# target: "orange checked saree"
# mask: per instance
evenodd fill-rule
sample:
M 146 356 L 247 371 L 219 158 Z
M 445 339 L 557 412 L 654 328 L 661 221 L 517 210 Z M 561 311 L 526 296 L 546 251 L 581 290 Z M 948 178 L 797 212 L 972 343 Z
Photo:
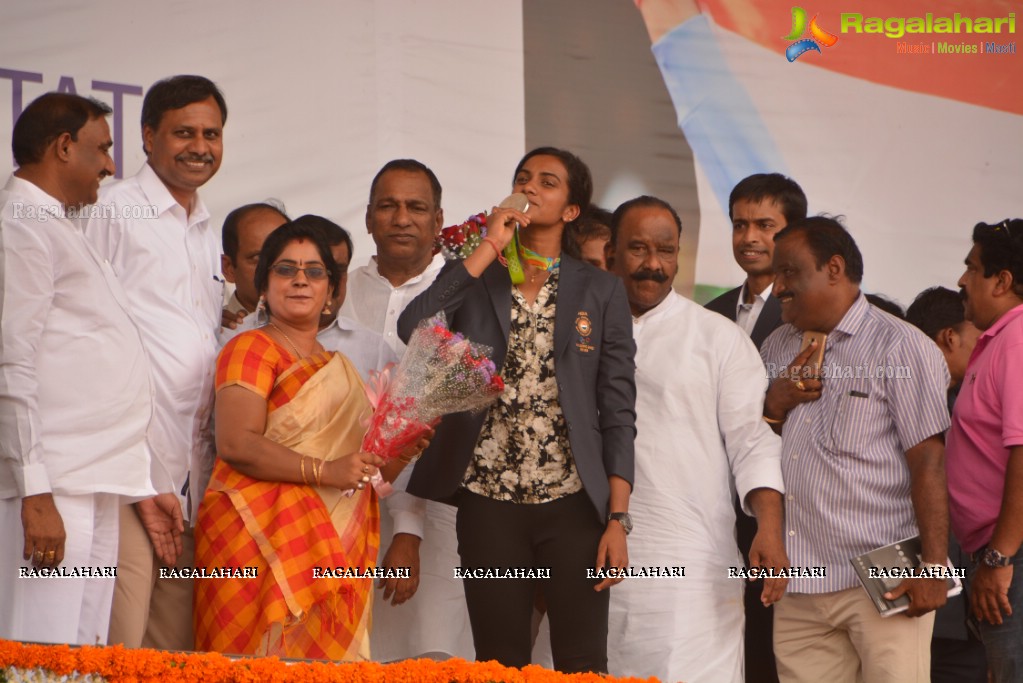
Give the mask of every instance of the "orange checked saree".
M 314 568 L 367 568 L 375 565 L 379 540 L 379 511 L 375 492 L 371 486 L 348 497 L 334 489 L 252 479 L 240 473 L 218 458 L 198 515 L 196 530 L 196 567 L 240 569 L 254 568 L 258 578 L 196 578 L 194 607 L 195 649 L 230 653 L 341 660 L 369 659 L 372 579 L 314 578 Z M 266 397 L 268 414 L 264 436 L 299 453 L 328 461 L 360 449 L 364 431 L 361 420 L 371 412 L 359 375 L 344 356 L 325 352 L 294 362 L 290 354 L 259 329 L 236 336 L 223 349 L 217 363 L 217 389 L 237 384 Z

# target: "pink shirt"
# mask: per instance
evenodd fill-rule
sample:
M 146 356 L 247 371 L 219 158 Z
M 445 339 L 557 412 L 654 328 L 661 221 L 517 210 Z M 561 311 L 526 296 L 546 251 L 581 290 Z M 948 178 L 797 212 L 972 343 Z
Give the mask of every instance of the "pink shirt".
M 990 542 L 1000 512 L 1008 462 L 1011 448 L 1023 445 L 1023 304 L 1006 313 L 981 335 L 971 357 L 955 406 L 946 447 L 946 457 L 952 530 L 966 552 L 975 552 Z

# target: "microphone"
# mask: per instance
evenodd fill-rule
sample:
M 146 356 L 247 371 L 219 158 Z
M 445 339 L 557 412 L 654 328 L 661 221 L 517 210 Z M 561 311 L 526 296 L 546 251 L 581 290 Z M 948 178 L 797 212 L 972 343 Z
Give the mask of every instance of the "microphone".
M 529 207 L 528 199 L 524 193 L 513 193 L 500 202 L 499 208 L 510 208 L 515 209 L 521 212 L 526 212 Z

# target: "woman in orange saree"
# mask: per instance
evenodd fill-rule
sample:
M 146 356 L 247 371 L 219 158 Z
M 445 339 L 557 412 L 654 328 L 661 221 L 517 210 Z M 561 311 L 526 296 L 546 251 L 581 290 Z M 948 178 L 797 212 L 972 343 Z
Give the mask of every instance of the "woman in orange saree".
M 218 458 L 200 509 L 196 531 L 196 566 L 231 576 L 196 579 L 194 610 L 196 649 L 232 653 L 340 660 L 368 659 L 372 578 L 351 578 L 373 566 L 377 557 L 379 520 L 377 494 L 370 482 L 383 462 L 373 454 L 360 452 L 365 420 L 371 409 L 357 372 L 343 355 L 324 351 L 315 338 L 320 314 L 341 281 L 331 253 L 319 231 L 298 219 L 275 230 L 263 245 L 255 283 L 265 297 L 269 324 L 234 337 L 223 349 L 217 363 L 216 433 Z M 392 481 L 411 458 L 405 456 L 380 468 L 384 479 Z

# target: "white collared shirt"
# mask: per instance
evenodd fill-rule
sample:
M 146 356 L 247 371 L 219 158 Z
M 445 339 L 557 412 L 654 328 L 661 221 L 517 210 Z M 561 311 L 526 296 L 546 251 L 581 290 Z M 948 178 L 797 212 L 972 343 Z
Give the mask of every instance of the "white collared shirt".
M 0 194 L 0 498 L 24 497 L 49 492 L 66 495 L 112 493 L 137 498 L 153 495 L 145 439 L 152 412 L 152 391 L 148 361 L 125 294 L 112 269 L 87 242 L 79 226 L 65 217 L 60 202 L 29 181 L 12 176 Z
M 110 261 L 126 291 L 152 365 L 156 394 L 154 420 L 148 437 L 153 460 L 152 479 L 158 492 L 182 494 L 188 477 L 191 505 L 182 507 L 187 519 L 193 519 L 211 470 L 214 456 L 211 423 L 215 363 L 223 299 L 223 283 L 219 276 L 219 237 L 209 223 L 209 213 L 197 195 L 190 214 L 179 205 L 147 162 L 136 175 L 108 186 L 100 193 L 99 206 L 113 205 L 115 215 L 140 215 L 153 206 L 157 217 L 132 219 L 110 218 L 90 219 L 85 232 L 101 254 Z
M 736 323 L 751 336 L 754 328 L 767 300 L 771 293 L 773 288 L 773 282 L 761 292 L 753 295 L 753 304 L 745 304 L 748 285 L 748 280 L 742 286 L 737 304 L 736 313 Z
M 443 254 L 436 254 L 422 273 L 395 287 L 379 273 L 376 256 L 372 257 L 370 263 L 350 272 L 346 297 L 340 313 L 365 327 L 382 335 L 385 342 L 399 358 L 403 356 L 406 346 L 397 335 L 397 321 L 406 306 L 433 283 L 444 264 Z M 427 502 L 404 492 L 414 467 L 407 467 L 394 483 L 395 493 L 387 498 L 386 508 L 394 522 L 394 533 L 409 533 L 423 538 Z
M 366 328 L 350 318 L 339 315 L 331 324 L 318 333 L 317 338 L 327 351 L 340 351 L 351 361 L 365 382 L 369 379 L 371 370 L 381 371 L 389 363 L 397 363 L 398 357 L 380 334 Z
M 733 486 L 745 505 L 745 496 L 754 488 L 765 487 L 783 491 L 780 461 L 781 441 L 761 418 L 767 381 L 762 362 L 754 345 L 724 318 L 671 291 L 663 302 L 633 321 L 636 342 L 637 420 L 637 494 L 649 494 L 652 498 L 677 496 L 680 486 L 687 492 L 674 503 L 698 516 L 725 521 L 726 527 L 734 524 L 732 496 L 722 492 Z M 733 541 L 714 548 L 725 553 L 720 559 L 731 559 L 737 552 Z M 667 459 L 663 463 L 650 456 L 654 452 Z M 684 453 L 687 457 L 668 458 L 668 453 Z M 647 478 L 642 488 L 638 483 L 643 472 Z M 690 491 L 688 482 L 701 482 Z M 639 455 L 643 451 L 649 456 L 641 462 Z M 672 357 L 685 360 L 672 365 Z M 660 479 L 677 474 L 677 480 Z
M 397 335 L 397 319 L 408 304 L 431 285 L 444 264 L 444 257 L 438 253 L 422 273 L 395 287 L 379 273 L 375 255 L 369 264 L 356 269 L 349 274 L 347 293 L 341 313 L 365 327 L 382 335 L 385 341 L 399 357 L 404 353 L 405 345 Z

